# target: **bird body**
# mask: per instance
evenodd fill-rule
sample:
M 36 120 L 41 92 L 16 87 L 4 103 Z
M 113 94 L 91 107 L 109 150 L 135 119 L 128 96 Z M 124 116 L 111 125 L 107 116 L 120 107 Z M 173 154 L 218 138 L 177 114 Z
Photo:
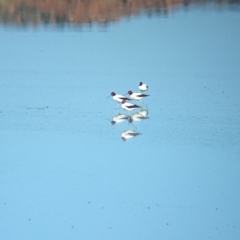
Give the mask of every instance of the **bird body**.
M 148 86 L 145 84 L 141 82 L 140 81 L 139 88 L 142 92 L 148 90 Z
M 121 107 L 126 110 L 129 111 L 135 110 L 136 109 L 141 107 L 135 104 L 130 103 L 125 100 L 123 100 L 121 104 Z
M 130 89 L 128 92 L 130 98 L 134 100 L 141 100 L 145 97 L 149 96 L 150 95 L 139 93 L 133 93 Z
M 132 100 L 130 99 L 125 96 L 118 94 L 114 93 L 116 92 L 111 92 L 111 95 L 109 96 L 112 96 L 113 100 L 118 101 L 116 102 L 122 103 L 123 100 Z

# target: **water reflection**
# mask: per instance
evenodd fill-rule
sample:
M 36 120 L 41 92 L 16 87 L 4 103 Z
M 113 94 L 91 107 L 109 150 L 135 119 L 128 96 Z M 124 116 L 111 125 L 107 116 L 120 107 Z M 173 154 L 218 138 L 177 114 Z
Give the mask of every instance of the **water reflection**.
M 129 139 L 137 136 L 141 134 L 141 133 L 138 132 L 134 130 L 125 130 L 127 131 L 123 131 L 121 135 L 122 136 L 122 140 L 125 141 Z
M 92 23 L 108 24 L 108 22 L 117 21 L 123 17 L 130 16 L 135 16 L 143 12 L 147 13 L 150 16 L 154 14 L 165 15 L 170 11 L 182 5 L 185 6 L 191 3 L 198 3 L 201 1 L 189 1 L 191 0 L 184 1 L 176 0 L 172 1 L 158 0 L 117 0 L 113 1 L 93 0 L 54 0 L 50 1 L 40 0 L 25 0 L 19 1 L 11 0 L 9 1 L 0 1 L 0 23 L 7 24 L 13 24 L 19 26 L 46 24 L 54 24 L 58 26 L 63 26 L 66 24 L 73 24 L 77 25 L 88 24 L 90 27 Z M 230 0 L 221 1 L 203 1 L 203 3 L 212 2 L 223 5 L 233 2 Z M 235 0 L 234 4 L 239 5 L 240 0 Z
M 111 121 L 111 123 L 112 125 L 124 122 L 124 121 L 128 120 L 129 123 L 135 122 L 133 121 L 139 122 L 145 119 L 148 119 L 148 110 L 145 110 L 143 109 L 139 111 L 139 112 L 131 114 L 132 115 L 122 114 L 120 113 L 113 117 Z
M 136 126 L 133 125 L 133 122 L 140 122 L 140 121 L 148 119 L 148 110 L 146 109 L 141 109 L 141 110 L 132 114 L 127 115 L 129 114 L 120 113 L 113 117 L 111 121 L 112 126 L 113 125 L 124 122 L 124 121 L 128 120 L 128 123 L 129 124 L 131 124 L 131 128 L 128 126 L 128 129 L 123 131 L 121 134 L 122 140 L 125 141 L 134 137 L 140 135 L 140 134 L 137 130 Z
M 115 116 L 112 118 L 111 124 L 113 125 L 117 123 L 120 123 L 128 119 L 130 117 L 127 115 L 123 114 L 119 114 Z
M 141 121 L 145 119 L 148 119 L 148 111 L 146 110 L 142 110 L 137 113 L 130 115 L 128 119 L 129 123 L 133 123 L 131 122 L 136 121 L 138 122 Z

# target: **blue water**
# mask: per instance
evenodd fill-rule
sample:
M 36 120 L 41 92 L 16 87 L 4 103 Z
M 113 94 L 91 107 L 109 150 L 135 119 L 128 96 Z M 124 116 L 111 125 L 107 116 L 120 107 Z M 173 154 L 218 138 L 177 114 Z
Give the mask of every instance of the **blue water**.
M 240 179 L 240 64 L 240 17 L 239 12 L 228 9 L 215 9 L 193 8 L 188 11 L 180 9 L 165 16 L 139 16 L 111 24 L 106 29 L 99 26 L 85 27 L 80 31 L 71 28 L 62 30 L 40 27 L 36 29 L 16 29 L 8 27 L 0 27 L 0 37 L 2 45 L 0 59 L 0 196 L 0 239 L 12 240 L 17 239 L 130 239 L 240 239 L 240 190 L 238 186 Z M 119 113 L 126 113 L 110 98 L 106 98 L 113 91 L 123 95 L 129 90 L 137 91 L 140 80 L 149 84 L 148 96 L 141 105 L 148 110 L 148 119 L 130 124 L 126 121 L 112 126 L 111 119 Z M 138 131 L 141 135 L 123 142 L 120 133 L 128 129 Z

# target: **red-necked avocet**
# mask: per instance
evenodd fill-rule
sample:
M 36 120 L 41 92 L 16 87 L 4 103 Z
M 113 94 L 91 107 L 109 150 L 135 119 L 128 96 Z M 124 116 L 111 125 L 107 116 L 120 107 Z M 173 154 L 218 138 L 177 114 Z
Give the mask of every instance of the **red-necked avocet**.
M 113 117 L 111 122 L 113 126 L 115 123 L 120 123 L 128 119 L 130 117 L 127 115 L 123 114 L 119 114 Z
M 149 96 L 150 95 L 139 93 L 133 93 L 130 89 L 128 92 L 130 98 L 136 100 L 141 100 L 145 97 Z
M 130 103 L 125 100 L 123 100 L 121 104 L 121 107 L 126 110 L 129 111 L 135 110 L 136 109 L 141 107 L 135 104 Z
M 132 100 L 130 99 L 125 96 L 118 94 L 114 93 L 116 92 L 111 92 L 111 95 L 109 96 L 112 96 L 113 100 L 118 101 L 116 102 L 122 103 L 123 100 Z
M 123 132 L 122 132 L 121 136 L 123 141 L 125 141 L 136 136 L 140 135 L 141 134 L 133 130 L 127 130 Z
M 148 86 L 145 84 L 141 82 L 140 81 L 139 88 L 142 92 L 148 90 Z

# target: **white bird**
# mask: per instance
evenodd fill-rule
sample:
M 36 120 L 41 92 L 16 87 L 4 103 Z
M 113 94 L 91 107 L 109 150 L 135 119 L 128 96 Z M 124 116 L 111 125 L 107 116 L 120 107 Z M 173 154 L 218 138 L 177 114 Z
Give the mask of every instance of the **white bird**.
M 125 100 L 123 100 L 121 104 L 121 107 L 126 110 L 129 111 L 135 110 L 136 109 L 141 107 L 135 104 L 130 103 Z
M 125 141 L 136 136 L 140 135 L 141 134 L 133 130 L 127 130 L 123 132 L 122 132 L 121 136 L 123 141 Z
M 140 81 L 139 88 L 142 92 L 148 90 L 148 86 L 145 84 L 141 82 Z
M 141 100 L 145 97 L 149 96 L 150 95 L 139 93 L 133 93 L 130 89 L 128 92 L 130 98 L 136 100 Z
M 113 100 L 118 101 L 116 102 L 122 103 L 123 100 L 132 100 L 130 99 L 125 96 L 118 94 L 114 93 L 116 92 L 111 92 L 111 95 L 109 96 L 112 96 Z

